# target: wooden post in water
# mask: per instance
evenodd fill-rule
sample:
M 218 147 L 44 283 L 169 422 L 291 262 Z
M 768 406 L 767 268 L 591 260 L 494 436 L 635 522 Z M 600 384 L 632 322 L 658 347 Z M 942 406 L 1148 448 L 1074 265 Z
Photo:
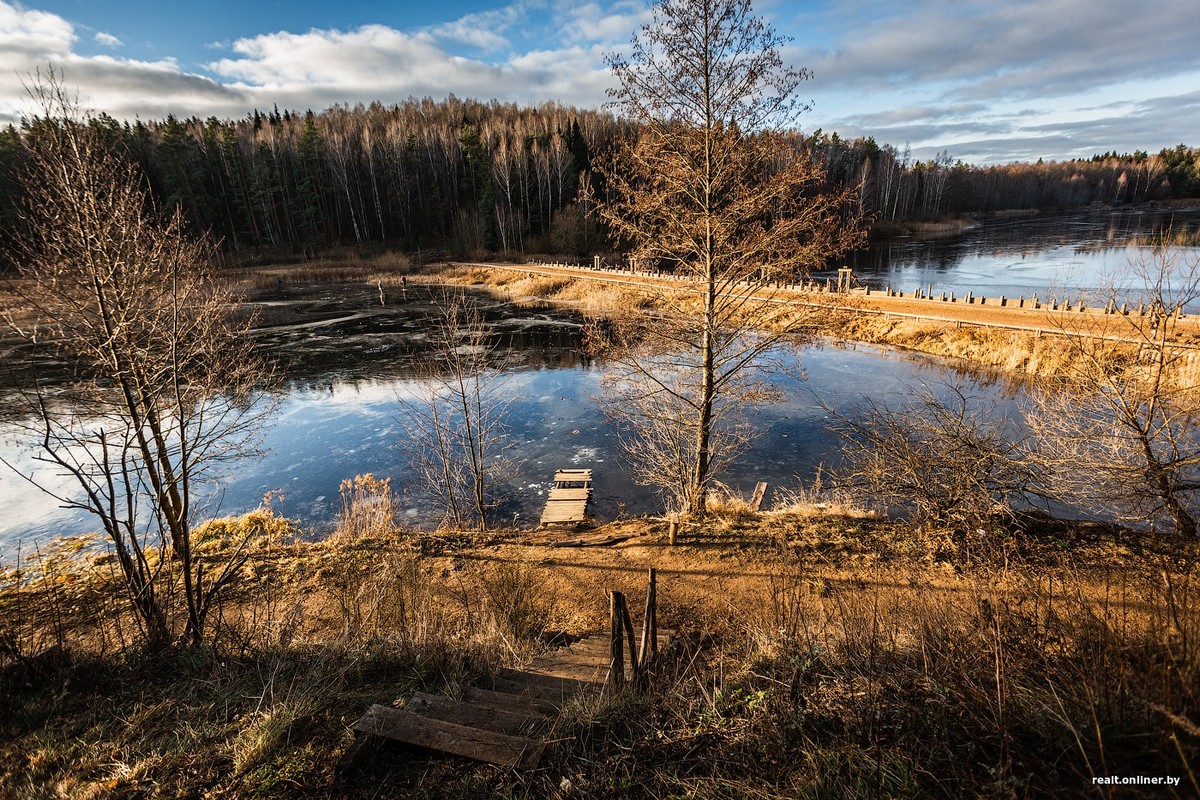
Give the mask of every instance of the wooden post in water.
M 767 482 L 761 481 L 756 484 L 756 487 L 751 502 L 751 510 L 755 512 L 759 511 L 764 498 L 765 493 L 767 489 Z

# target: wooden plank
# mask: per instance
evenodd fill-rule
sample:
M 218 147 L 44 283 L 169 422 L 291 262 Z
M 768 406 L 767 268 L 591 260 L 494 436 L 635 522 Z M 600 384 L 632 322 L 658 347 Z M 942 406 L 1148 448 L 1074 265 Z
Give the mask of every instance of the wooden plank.
M 568 481 L 589 480 L 592 476 L 594 470 L 590 469 L 561 469 L 556 471 L 555 476 L 555 481 L 563 480 Z
M 373 705 L 366 715 L 354 725 L 354 730 L 358 733 L 394 739 L 408 744 L 452 754 L 509 768 L 527 769 L 536 765 L 545 748 L 545 743 L 524 737 L 508 735 L 443 721 L 380 705 Z
M 630 539 L 635 538 L 636 534 L 613 534 L 605 536 L 595 537 L 584 537 L 556 542 L 552 542 L 549 546 L 554 547 L 580 547 L 603 546 L 619 543 Z
M 587 520 L 587 511 L 586 507 L 581 505 L 577 507 L 565 507 L 560 504 L 543 512 L 543 518 L 546 522 L 571 523 L 581 523 Z
M 549 675 L 539 671 L 503 668 L 496 673 L 496 677 L 502 678 L 529 685 L 541 689 L 547 690 L 559 696 L 568 697 L 589 690 L 602 688 L 591 682 L 572 679 Z
M 587 505 L 585 501 L 552 501 L 547 503 L 541 518 L 542 524 L 572 522 L 583 522 L 586 518 Z
M 591 498 L 592 492 L 591 488 L 555 488 L 550 490 L 548 497 L 548 501 L 585 501 Z
M 471 703 L 417 691 L 404 705 L 404 710 L 426 717 L 510 735 L 527 736 L 542 732 L 548 725 L 548 719 L 541 715 L 534 716 L 496 708 L 482 703 Z
M 480 704 L 514 713 L 538 714 L 548 719 L 558 714 L 559 706 L 555 703 L 546 701 L 542 699 L 502 692 L 476 687 L 465 687 L 462 693 L 462 701 L 474 704 Z
M 530 680 L 528 674 L 510 670 L 503 670 L 488 681 L 493 691 L 515 695 L 520 697 L 541 700 L 560 707 L 564 701 L 578 691 L 571 685 L 576 682 L 558 678 L 548 678 L 562 682 L 558 686 L 550 685 L 540 681 Z
M 580 514 L 561 514 L 551 513 L 543 517 L 539 522 L 543 525 L 560 525 L 571 524 L 578 525 L 586 521 L 586 515 Z
M 602 683 L 604 678 L 603 673 L 607 667 L 592 658 L 588 659 L 564 657 L 560 659 L 549 660 L 538 665 L 538 671 L 545 675 L 574 680 L 585 683 Z
M 759 512 L 768 485 L 766 481 L 761 481 L 756 484 L 756 486 L 750 505 L 752 511 Z
M 544 511 L 544 516 L 562 517 L 566 515 L 577 515 L 581 518 L 586 511 L 587 505 L 585 501 L 551 501 L 546 504 Z

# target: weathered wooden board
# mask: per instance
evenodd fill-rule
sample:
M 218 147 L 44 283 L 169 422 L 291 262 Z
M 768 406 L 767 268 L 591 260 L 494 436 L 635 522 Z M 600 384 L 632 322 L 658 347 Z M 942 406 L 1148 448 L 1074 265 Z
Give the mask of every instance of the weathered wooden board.
M 394 739 L 408 744 L 449 753 L 509 768 L 530 768 L 536 765 L 546 747 L 544 742 L 521 736 L 514 736 L 444 721 L 380 705 L 373 705 L 367 714 L 355 724 L 354 730 L 358 733 Z
M 547 690 L 558 696 L 568 697 L 589 690 L 597 690 L 603 687 L 592 682 L 543 674 L 540 668 L 541 663 L 540 659 L 534 663 L 537 671 L 503 668 L 496 673 L 496 677 L 510 680 L 542 690 Z
M 592 469 L 563 469 L 556 472 L 554 479 L 554 483 L 590 483 L 592 478 Z
M 541 700 L 560 706 L 568 699 L 578 693 L 584 684 L 579 681 L 554 676 L 539 676 L 535 674 L 516 670 L 501 670 L 489 681 L 492 691 Z
M 548 726 L 548 718 L 539 714 L 535 716 L 506 709 L 501 709 L 481 703 L 470 703 L 441 696 L 417 692 L 404 704 L 404 710 L 430 718 L 515 736 L 528 736 L 540 733 Z
M 576 523 L 585 521 L 587 509 L 587 500 L 571 500 L 565 501 L 549 500 L 546 505 L 541 518 L 541 524 L 547 524 Z
M 575 680 L 588 683 L 603 684 L 606 678 L 609 667 L 608 657 L 601 659 L 594 657 L 587 658 L 566 656 L 539 661 L 537 665 L 540 672 L 547 675 Z
M 751 510 L 756 512 L 759 511 L 767 489 L 769 485 L 764 480 L 757 483 L 751 502 L 750 501 Z
M 548 501 L 585 501 L 591 498 L 592 492 L 591 488 L 555 488 L 550 490 L 548 497 Z
M 513 713 L 525 713 L 531 715 L 537 714 L 548 719 L 556 715 L 559 710 L 559 704 L 539 698 L 515 695 L 511 693 L 501 692 L 475 687 L 465 687 L 462 693 L 462 701 L 470 703 L 484 705 Z
M 586 537 L 582 537 L 550 543 L 550 547 L 579 547 L 602 546 L 619 543 L 630 539 L 635 538 L 636 534 L 612 534 L 604 536 Z

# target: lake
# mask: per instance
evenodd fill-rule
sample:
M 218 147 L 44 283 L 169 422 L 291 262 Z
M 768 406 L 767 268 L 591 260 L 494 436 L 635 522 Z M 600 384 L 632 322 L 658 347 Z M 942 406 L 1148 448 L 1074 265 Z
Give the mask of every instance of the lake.
M 1015 297 L 1067 292 L 1073 297 L 1101 289 L 1114 282 L 1120 285 L 1128 274 L 1130 261 L 1146 255 L 1146 239 L 1167 230 L 1196 242 L 1200 231 L 1200 209 L 1129 208 L 1120 210 L 1090 209 L 1071 213 L 989 220 L 955 236 L 928 239 L 900 238 L 877 241 L 846 260 L 866 285 L 909 292 L 932 284 L 936 292 Z M 1195 247 L 1184 249 L 1195 256 Z
M 402 432 L 400 399 L 414 393 L 414 368 L 426 360 L 435 296 L 425 289 L 394 290 L 384 307 L 371 287 L 320 286 L 288 288 L 261 303 L 263 318 L 275 325 L 258 333 L 260 349 L 285 379 L 261 443 L 266 455 L 243 462 L 222 480 L 207 509 L 211 515 L 241 513 L 255 508 L 267 492 L 282 493 L 281 513 L 299 519 L 317 535 L 334 522 L 340 482 L 363 472 L 391 478 L 401 498 L 403 522 L 430 527 L 439 519 L 412 483 L 398 445 Z M 583 319 L 571 310 L 512 304 L 485 297 L 481 299 L 491 330 L 512 356 L 506 379 L 510 454 L 520 464 L 515 478 L 504 487 L 503 523 L 531 526 L 538 520 L 552 474 L 561 467 L 591 467 L 595 472 L 594 514 L 600 519 L 663 511 L 657 497 L 630 482 L 618 451 L 615 432 L 597 403 L 606 367 L 580 355 Z M 908 289 L 931 283 L 946 290 L 1009 293 L 1055 286 L 1056 276 L 1075 274 L 1086 287 L 1109 269 L 1119 273 L 1130 252 L 1129 240 L 1162 224 L 1162 216 L 1091 212 L 1066 218 L 991 222 L 952 240 L 876 243 L 856 268 L 877 282 Z M 808 376 L 780 378 L 784 401 L 757 411 L 750 417 L 759 436 L 724 481 L 747 494 L 760 479 L 777 488 L 812 482 L 819 469 L 837 459 L 837 438 L 828 428 L 827 405 L 847 414 L 865 397 L 899 404 L 914 386 L 938 386 L 956 377 L 953 363 L 879 348 L 835 346 L 824 342 L 785 355 Z M 17 547 L 95 528 L 85 514 L 65 511 L 13 472 L 0 468 L 0 560 L 11 560 Z M 0 421 L 0 456 L 27 473 L 39 468 L 8 425 Z M 70 485 L 41 468 L 38 478 L 63 489 Z

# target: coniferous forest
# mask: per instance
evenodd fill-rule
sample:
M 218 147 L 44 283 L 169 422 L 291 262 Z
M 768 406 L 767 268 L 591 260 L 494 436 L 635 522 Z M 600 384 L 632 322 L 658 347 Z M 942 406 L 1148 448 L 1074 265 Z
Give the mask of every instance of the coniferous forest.
M 588 166 L 620 139 L 636 134 L 632 125 L 607 112 L 546 103 L 534 107 L 451 98 L 410 100 L 395 105 L 337 106 L 318 113 L 273 110 L 237 120 L 167 118 L 159 121 L 124 123 L 102 113 L 93 119 L 111 145 L 139 164 L 162 211 L 182 210 L 194 233 L 209 234 L 229 256 L 307 257 L 332 246 L 350 246 L 442 251 L 460 256 L 541 252 L 586 254 L 614 246 L 587 213 L 586 190 L 605 191 Z M 947 151 L 928 161 L 914 160 L 908 149 L 879 144 L 872 138 L 850 140 L 818 130 L 810 134 L 794 132 L 787 139 L 824 169 L 828 187 L 857 186 L 859 205 L 882 233 L 898 223 L 957 215 L 1169 201 L 1200 196 L 1200 149 L 1179 145 L 1154 155 L 1105 153 L 1085 160 L 979 167 L 955 161 Z M 0 130 L 0 236 L 9 237 L 22 201 L 16 178 L 28 140 L 39 135 L 40 120 Z

